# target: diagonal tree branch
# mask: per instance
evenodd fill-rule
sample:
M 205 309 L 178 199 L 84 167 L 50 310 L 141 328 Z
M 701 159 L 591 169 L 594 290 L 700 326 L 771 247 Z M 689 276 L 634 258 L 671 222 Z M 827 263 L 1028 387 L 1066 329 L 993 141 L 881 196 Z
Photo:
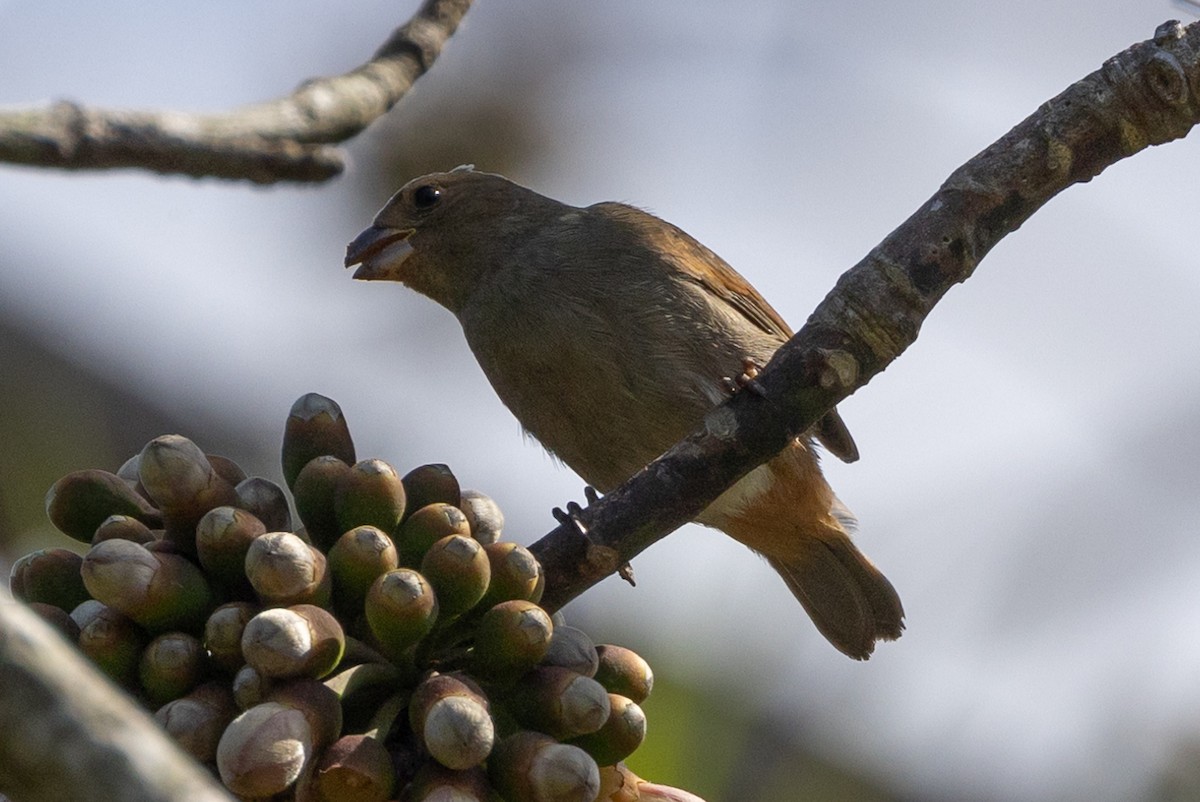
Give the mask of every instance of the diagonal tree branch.
M 874 377 L 914 342 L 924 319 L 952 285 L 966 280 L 989 250 L 1059 192 L 1076 183 L 1088 181 L 1110 165 L 1147 147 L 1183 137 L 1200 121 L 1200 21 L 1186 28 L 1173 20 L 1159 27 L 1153 40 L 1134 45 L 1058 95 L 992 145 L 955 171 L 930 200 L 841 278 L 798 333 L 775 356 L 758 377 L 766 397 L 741 392 L 706 416 L 703 426 L 611 494 L 585 509 L 580 517 L 588 536 L 563 523 L 530 547 L 546 569 L 547 583 L 542 605 L 554 611 L 614 571 L 657 540 L 694 517 L 728 487 L 810 427 L 830 408 Z
M 73 170 L 141 168 L 159 173 L 247 180 L 262 184 L 281 181 L 320 182 L 340 174 L 345 163 L 342 151 L 330 145 L 353 137 L 394 106 L 433 63 L 471 5 L 471 0 L 426 0 L 414 16 L 394 32 L 367 63 L 344 75 L 307 81 L 289 96 L 223 113 L 208 114 L 165 111 L 93 109 L 68 101 L 37 107 L 0 109 L 0 161 Z

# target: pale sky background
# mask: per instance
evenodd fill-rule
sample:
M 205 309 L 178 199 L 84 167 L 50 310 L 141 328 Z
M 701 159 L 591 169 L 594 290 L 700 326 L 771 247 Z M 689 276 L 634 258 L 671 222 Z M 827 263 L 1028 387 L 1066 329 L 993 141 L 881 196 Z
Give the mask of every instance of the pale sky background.
M 913 350 L 841 407 L 864 456 L 855 466 L 826 462 L 831 481 L 861 521 L 860 543 L 902 593 L 909 631 L 861 665 L 830 649 L 763 562 L 722 535 L 689 526 L 635 560 L 638 589 L 609 580 L 576 605 L 595 633 L 676 662 L 698 680 L 740 676 L 764 707 L 796 722 L 797 736 L 920 799 L 1136 800 L 1181 747 L 1200 742 L 1200 268 L 1195 241 L 1200 212 L 1200 135 L 1141 154 L 1057 198 L 1005 241 L 934 311 Z M 838 276 L 921 204 L 954 168 L 1109 56 L 1187 12 L 1165 2 L 746 2 L 482 0 L 408 103 L 466 87 L 504 95 L 490 68 L 557 51 L 563 29 L 576 44 L 546 76 L 536 122 L 550 144 L 521 182 L 573 204 L 625 199 L 675 222 L 727 258 L 797 327 Z M 437 460 L 504 505 L 510 537 L 528 543 L 553 526 L 547 510 L 582 495 L 580 481 L 525 440 L 474 364 L 452 317 L 398 285 L 353 283 L 340 265 L 345 243 L 369 221 L 354 199 L 356 176 L 320 188 L 262 188 L 125 174 L 83 176 L 0 166 L 0 314 L 22 321 L 74 358 L 99 365 L 177 414 L 228 415 L 276 438 L 292 400 L 310 390 L 333 396 L 345 409 L 361 455 L 383 457 L 402 469 Z M 23 104 L 67 97 L 95 104 L 216 110 L 281 95 L 308 76 L 343 72 L 364 60 L 417 3 L 350 2 L 62 3 L 0 1 L 0 104 Z

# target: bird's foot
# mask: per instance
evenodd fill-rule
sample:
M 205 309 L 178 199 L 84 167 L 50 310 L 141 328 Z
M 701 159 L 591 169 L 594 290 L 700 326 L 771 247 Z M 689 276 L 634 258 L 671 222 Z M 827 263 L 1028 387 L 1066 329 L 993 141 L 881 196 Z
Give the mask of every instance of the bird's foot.
M 766 393 L 765 389 L 756 379 L 762 367 L 752 358 L 743 358 L 743 372 L 735 378 L 723 377 L 722 384 L 728 393 L 732 395 L 744 389 L 748 390 L 756 396 L 765 397 Z
M 566 504 L 566 509 L 556 507 L 552 509 L 552 515 L 560 524 L 571 525 L 584 541 L 587 561 L 602 573 L 616 572 L 621 578 L 632 586 L 636 586 L 632 567 L 628 561 L 617 565 L 618 553 L 614 549 L 593 542 L 589 536 L 589 529 L 582 519 L 583 508 L 576 502 L 572 501 Z M 589 505 L 599 500 L 600 494 L 591 485 L 585 486 L 584 493 Z

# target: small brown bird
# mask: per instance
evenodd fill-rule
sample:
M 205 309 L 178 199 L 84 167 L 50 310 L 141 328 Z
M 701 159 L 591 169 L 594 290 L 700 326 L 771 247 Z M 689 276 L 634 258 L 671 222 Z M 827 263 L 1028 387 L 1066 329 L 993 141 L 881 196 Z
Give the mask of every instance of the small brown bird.
M 567 206 L 493 174 L 462 168 L 417 178 L 402 187 L 347 249 L 346 262 L 357 279 L 398 281 L 440 303 L 458 317 L 470 348 L 499 396 L 530 434 L 600 491 L 609 492 L 698 426 L 706 412 L 729 395 L 729 378 L 765 363 L 793 332 L 761 295 L 723 260 L 680 229 L 646 212 L 618 203 L 600 203 L 584 208 Z M 877 640 L 900 637 L 904 612 L 893 586 L 850 541 L 854 520 L 822 477 L 811 437 L 805 436 L 742 479 L 704 510 L 697 521 L 717 528 L 763 555 L 779 574 L 825 636 L 841 651 L 857 660 L 869 657 Z M 854 442 L 834 409 L 808 433 L 844 460 L 857 459 Z

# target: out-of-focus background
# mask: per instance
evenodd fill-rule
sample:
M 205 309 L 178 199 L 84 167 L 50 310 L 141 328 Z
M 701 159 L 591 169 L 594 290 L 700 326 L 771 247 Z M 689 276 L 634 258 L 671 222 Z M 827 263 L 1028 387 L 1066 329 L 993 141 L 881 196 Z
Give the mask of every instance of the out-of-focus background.
M 402 181 L 469 161 L 574 204 L 624 199 L 685 227 L 742 271 L 796 325 L 840 275 L 928 197 L 950 171 L 1103 60 L 1186 10 L 1163 2 L 793 2 L 480 0 L 433 70 L 392 114 L 349 145 L 355 167 L 329 186 L 263 188 L 129 173 L 82 176 L 0 165 L 0 562 L 56 540 L 41 511 L 44 490 L 68 470 L 118 466 L 152 436 L 176 430 L 276 481 L 281 425 L 294 398 L 315 390 L 341 402 L 362 455 L 385 458 L 403 471 L 425 462 L 448 462 L 466 485 L 492 494 L 507 511 L 509 537 L 528 544 L 553 526 L 549 508 L 582 496 L 582 483 L 524 438 L 475 365 L 450 314 L 399 286 L 353 283 L 340 265 L 344 246 Z M 636 560 L 637 589 L 610 579 L 567 609 L 595 637 L 635 647 L 657 668 L 648 742 L 630 763 L 641 775 L 687 787 L 711 800 L 1167 800 L 1200 798 L 1200 266 L 1194 237 L 1200 214 L 1200 136 L 1138 155 L 1053 201 L 987 257 L 974 279 L 945 298 L 908 354 L 841 407 L 864 455 L 853 467 L 826 461 L 832 483 L 861 520 L 860 543 L 900 589 L 909 616 L 906 636 L 859 665 L 828 647 L 769 569 L 750 552 L 712 532 L 689 526 Z M 0 0 L 0 104 L 70 98 L 97 105 L 219 110 L 284 94 L 306 77 L 343 72 L 364 60 L 417 3 L 58 3 Z

